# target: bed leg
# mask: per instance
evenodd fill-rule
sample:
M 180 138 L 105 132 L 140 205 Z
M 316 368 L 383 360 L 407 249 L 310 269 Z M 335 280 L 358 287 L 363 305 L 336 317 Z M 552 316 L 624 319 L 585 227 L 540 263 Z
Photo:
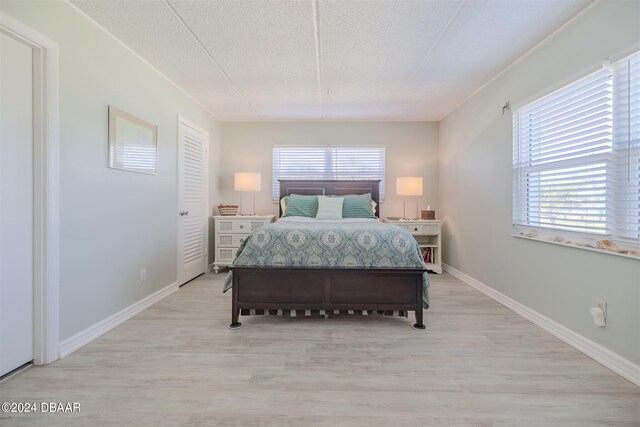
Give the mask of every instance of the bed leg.
M 421 307 L 420 310 L 416 310 L 415 314 L 416 318 L 416 322 L 413 326 L 414 329 L 418 330 L 422 330 L 426 329 L 426 327 L 423 322 L 423 311 Z
M 243 325 L 239 320 L 239 310 L 235 308 L 232 312 L 232 321 L 230 325 L 229 324 L 229 329 L 238 329 L 242 327 Z
M 420 300 L 420 304 L 416 307 L 415 312 L 416 323 L 412 327 L 417 330 L 422 330 L 426 329 L 426 327 L 423 322 L 423 311 L 422 300 Z
M 413 329 L 420 330 L 424 330 L 426 328 L 423 322 L 423 295 L 422 280 L 422 276 L 420 279 L 416 281 L 416 300 L 417 302 L 415 308 L 415 314 L 416 322 L 413 326 Z
M 240 329 L 243 325 L 239 320 L 240 311 L 238 308 L 238 294 L 239 278 L 239 274 L 236 272 L 233 276 L 232 301 L 232 321 L 230 325 L 229 324 L 229 329 Z

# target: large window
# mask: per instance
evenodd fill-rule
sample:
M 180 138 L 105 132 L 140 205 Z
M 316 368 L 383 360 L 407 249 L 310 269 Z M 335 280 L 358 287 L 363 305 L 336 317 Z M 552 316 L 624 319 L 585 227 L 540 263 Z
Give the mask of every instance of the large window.
M 285 146 L 273 146 L 273 184 L 272 193 L 274 202 L 279 200 L 279 179 L 352 180 L 372 180 L 377 179 L 381 180 L 380 187 L 380 200 L 384 200 L 385 150 L 384 147 L 374 146 L 307 147 Z
M 609 237 L 613 240 L 627 240 L 633 243 L 640 239 L 640 51 L 634 54 L 524 106 L 514 113 L 513 192 L 514 196 L 513 219 L 514 225 L 576 232 Z

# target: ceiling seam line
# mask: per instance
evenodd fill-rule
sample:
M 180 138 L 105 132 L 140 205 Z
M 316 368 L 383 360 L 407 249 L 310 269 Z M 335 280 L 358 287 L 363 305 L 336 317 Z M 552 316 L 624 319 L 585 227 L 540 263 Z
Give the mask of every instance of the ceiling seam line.
M 252 104 L 248 100 L 233 81 L 228 75 L 201 41 L 178 13 L 169 2 L 168 0 L 164 0 L 164 2 L 178 20 L 184 27 L 191 36 L 202 49 L 213 63 L 214 64 L 237 93 L 253 111 L 255 113 L 259 120 L 264 120 Z
M 458 17 L 466 5 L 468 0 L 464 0 L 456 12 L 447 24 L 434 44 L 431 49 L 427 52 L 418 65 L 416 69 L 410 77 L 409 80 L 416 76 L 427 59 L 431 56 L 442 40 L 454 22 Z M 398 96 L 404 92 L 408 84 L 405 84 L 398 92 L 398 94 L 392 98 L 391 102 L 391 106 L 388 112 L 385 116 L 388 116 L 396 103 L 395 100 Z
M 318 0 L 311 0 L 312 4 L 312 8 L 314 29 L 315 42 L 316 54 L 316 62 L 318 86 L 318 90 L 319 102 L 321 113 L 321 119 L 324 120 L 324 115 L 322 97 L 323 97 L 322 90 L 321 62 L 320 46 L 319 21 L 319 13 L 318 11 L 319 7 Z

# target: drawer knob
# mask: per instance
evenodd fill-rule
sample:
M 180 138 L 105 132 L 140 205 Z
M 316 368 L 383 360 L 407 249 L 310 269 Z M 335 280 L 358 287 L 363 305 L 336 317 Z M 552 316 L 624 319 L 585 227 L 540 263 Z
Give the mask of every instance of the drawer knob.
M 242 229 L 244 228 L 244 225 L 240 225 L 239 228 Z

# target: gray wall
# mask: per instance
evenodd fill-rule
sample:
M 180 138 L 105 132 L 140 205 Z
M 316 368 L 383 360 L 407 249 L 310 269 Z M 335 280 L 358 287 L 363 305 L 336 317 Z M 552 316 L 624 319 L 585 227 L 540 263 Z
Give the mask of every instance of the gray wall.
M 1 1 L 1 10 L 58 43 L 60 48 L 60 222 L 61 244 L 60 287 L 60 334 L 62 341 L 177 280 L 177 116 L 182 115 L 211 133 L 211 175 L 215 177 L 219 156 L 219 124 L 211 115 L 158 73 L 86 18 L 66 2 Z M 107 167 L 107 105 L 113 105 L 158 126 L 159 170 L 156 176 L 114 170 Z M 147 282 L 139 283 L 139 269 L 146 266 L 148 274 Z M 211 198 L 217 201 L 216 186 L 211 187 Z
M 256 195 L 256 212 L 261 213 L 270 213 L 277 214 L 279 208 L 271 200 L 272 166 L 272 146 L 280 144 L 315 145 L 384 145 L 386 160 L 386 201 L 381 207 L 381 215 L 403 215 L 403 199 L 396 196 L 396 176 L 422 176 L 424 180 L 424 194 L 419 200 L 420 209 L 425 209 L 429 203 L 433 208 L 437 208 L 438 192 L 438 124 L 434 122 L 223 122 L 222 127 L 222 158 L 220 186 L 221 201 L 225 203 L 240 203 L 240 193 L 233 192 L 233 173 L 239 171 L 262 172 L 262 191 Z M 407 214 L 415 211 L 415 199 L 407 200 Z M 243 195 L 245 204 L 251 204 L 251 196 Z
M 610 349 L 633 362 L 640 364 L 640 261 L 616 256 L 511 237 L 512 129 L 511 114 L 501 115 L 501 107 L 508 99 L 513 104 L 526 100 L 546 89 L 579 73 L 640 40 L 640 2 L 607 1 L 597 3 L 554 36 L 522 59 L 440 122 L 440 175 L 439 205 L 444 221 L 444 262 L 586 337 Z M 608 301 L 608 319 L 606 329 L 594 326 L 588 311 L 597 298 Z

